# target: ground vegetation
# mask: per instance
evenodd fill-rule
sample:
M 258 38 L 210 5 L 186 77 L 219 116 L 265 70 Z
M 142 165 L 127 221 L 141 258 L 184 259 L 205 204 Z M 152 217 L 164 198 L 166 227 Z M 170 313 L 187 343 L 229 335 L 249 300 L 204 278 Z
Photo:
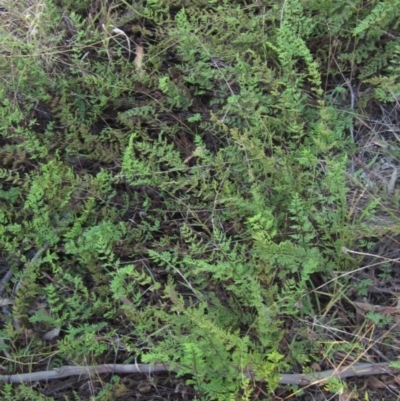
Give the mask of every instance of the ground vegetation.
M 91 1 L 24 0 L 0 6 L 0 304 L 0 393 L 3 400 L 122 400 L 135 399 L 224 400 L 399 399 L 399 299 L 400 278 L 399 262 L 400 220 L 399 215 L 400 107 L 400 1 L 206 0 Z M 64 374 L 51 382 L 49 372 Z M 147 366 L 147 373 L 137 374 L 140 366 Z

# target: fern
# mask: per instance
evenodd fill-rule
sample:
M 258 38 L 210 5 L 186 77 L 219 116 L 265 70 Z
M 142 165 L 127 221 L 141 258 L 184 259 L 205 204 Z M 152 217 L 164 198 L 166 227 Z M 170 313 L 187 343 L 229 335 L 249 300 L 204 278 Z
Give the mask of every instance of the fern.
M 5 88 L 1 89 L 0 132 L 0 247 L 14 277 L 3 289 L 14 302 L 12 307 L 4 306 L 5 323 L 1 331 L 10 371 L 32 372 L 38 354 L 51 366 L 60 366 L 67 360 L 79 364 L 114 363 L 107 350 L 113 334 L 123 337 L 125 362 L 171 363 L 186 382 L 195 388 L 199 399 L 252 399 L 255 385 L 245 376 L 250 365 L 259 379 L 267 379 L 268 392 L 276 391 L 280 373 L 300 366 L 305 372 L 313 361 L 333 357 L 336 351 L 353 352 L 355 344 L 333 344 L 315 323 L 311 329 L 307 318 L 323 315 L 325 328 L 337 300 L 342 298 L 342 280 L 335 273 L 339 268 L 350 274 L 356 262 L 340 251 L 351 244 L 371 248 L 378 231 L 369 224 L 384 198 L 378 196 L 357 214 L 348 205 L 348 165 L 356 148 L 348 132 L 372 102 L 393 102 L 398 96 L 398 41 L 395 36 L 398 1 L 365 2 L 288 0 L 281 5 L 265 2 L 245 6 L 239 2 L 170 1 L 124 2 L 111 10 L 101 3 L 69 1 L 68 13 L 47 1 L 40 13 L 16 4 L 2 16 L 0 42 L 6 54 L 0 61 Z M 42 333 L 55 327 L 62 329 L 49 348 L 43 349 Z M 360 98 L 350 106 L 348 86 L 361 87 Z M 322 280 L 326 283 L 322 301 L 313 284 Z M 0 390 L 4 399 L 11 399 L 14 393 L 9 387 Z M 21 339 L 28 329 L 33 333 L 28 343 Z M 36 310 L 31 305 L 40 298 L 44 306 Z M 135 67 L 136 56 L 141 56 L 141 73 Z M 370 320 L 378 324 L 387 323 L 371 315 Z

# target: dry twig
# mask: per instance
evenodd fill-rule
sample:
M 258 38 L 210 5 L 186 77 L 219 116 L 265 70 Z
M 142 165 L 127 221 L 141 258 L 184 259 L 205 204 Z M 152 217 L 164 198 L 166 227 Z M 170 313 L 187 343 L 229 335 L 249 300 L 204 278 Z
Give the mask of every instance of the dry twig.
M 148 374 L 160 372 L 175 372 L 177 369 L 168 364 L 157 364 L 153 365 L 149 364 L 106 364 L 97 366 L 65 366 L 48 371 L 9 375 L 0 375 L 0 381 L 4 382 L 15 383 L 43 381 L 59 379 L 72 376 L 96 375 L 108 373 L 128 374 L 137 373 L 143 373 Z M 388 363 L 360 363 L 326 371 L 304 374 L 281 374 L 279 384 L 294 384 L 304 386 L 319 385 L 331 378 L 337 378 L 342 379 L 350 377 L 356 377 L 384 374 L 395 374 L 395 369 L 390 367 Z M 266 381 L 266 378 L 260 379 L 256 379 L 254 372 L 250 367 L 243 372 L 246 377 L 259 381 Z

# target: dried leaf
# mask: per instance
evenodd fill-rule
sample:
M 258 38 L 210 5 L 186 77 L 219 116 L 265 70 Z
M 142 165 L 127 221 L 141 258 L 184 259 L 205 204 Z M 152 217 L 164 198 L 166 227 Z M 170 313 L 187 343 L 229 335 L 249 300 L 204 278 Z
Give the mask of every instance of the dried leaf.
M 152 383 L 148 380 L 142 380 L 144 381 L 140 381 L 137 388 L 141 394 L 145 394 L 150 392 L 152 387 Z
M 54 328 L 43 335 L 42 339 L 46 341 L 49 341 L 59 336 L 60 330 L 61 329 L 57 327 L 55 328 Z
M 343 391 L 339 396 L 338 400 L 341 401 L 350 401 L 352 397 L 352 393 L 351 392 Z
M 368 386 L 373 388 L 374 389 L 383 389 L 387 387 L 382 381 L 377 378 L 373 376 L 372 376 L 368 378 L 367 383 L 368 381 Z
M 320 365 L 316 362 L 313 362 L 311 366 L 311 367 L 314 371 L 319 372 L 322 370 Z
M 378 305 L 374 305 L 366 303 L 360 302 L 354 302 L 354 304 L 357 310 L 357 312 L 365 313 L 366 312 L 373 312 L 378 313 L 384 315 L 396 315 L 400 314 L 400 308 L 396 306 L 397 307 L 393 307 Z
M 136 47 L 136 58 L 135 56 L 134 62 L 136 66 L 136 67 L 140 72 L 142 69 L 142 63 L 144 56 L 144 49 L 142 46 L 138 45 Z
M 131 306 L 133 305 L 133 301 L 132 303 L 126 296 L 122 296 L 121 295 L 120 300 L 124 305 Z
M 395 186 L 397 178 L 397 168 L 394 168 L 391 177 L 390 182 L 388 184 L 388 192 L 389 194 L 393 193 Z
M 0 298 L 0 306 L 2 306 L 9 305 L 14 303 L 11 299 L 7 298 Z

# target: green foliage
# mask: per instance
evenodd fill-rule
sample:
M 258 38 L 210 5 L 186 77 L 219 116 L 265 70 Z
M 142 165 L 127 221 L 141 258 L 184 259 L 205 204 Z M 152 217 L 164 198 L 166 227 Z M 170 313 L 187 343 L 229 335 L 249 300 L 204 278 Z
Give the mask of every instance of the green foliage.
M 54 399 L 47 397 L 41 395 L 38 391 L 27 385 L 21 384 L 16 388 L 11 384 L 4 384 L 4 386 L 2 389 L 2 396 L 5 401 L 23 401 L 27 400 L 44 401 L 50 401 Z
M 0 42 L 6 55 L 0 61 L 2 80 L 0 118 L 0 249 L 14 276 L 5 289 L 14 303 L 5 308 L 0 336 L 4 339 L 2 366 L 23 371 L 40 354 L 50 367 L 66 363 L 111 363 L 109 347 L 114 335 L 124 335 L 124 362 L 171 362 L 203 400 L 251 399 L 253 387 L 245 372 L 250 365 L 259 379 L 266 379 L 269 394 L 278 387 L 280 373 L 301 365 L 306 371 L 320 351 L 301 329 L 295 340 L 287 323 L 300 324 L 323 313 L 324 296 L 334 298 L 327 284 L 320 301 L 319 281 L 331 283 L 334 271 L 353 268 L 353 261 L 340 250 L 359 239 L 359 226 L 374 215 L 380 199 L 370 202 L 353 223 L 349 220 L 347 171 L 352 149 L 349 133 L 357 110 L 334 100 L 347 93 L 337 82 L 343 74 L 375 88 L 361 96 L 360 104 L 370 101 L 389 102 L 398 97 L 399 42 L 385 33 L 398 28 L 399 1 L 366 2 L 288 0 L 247 5 L 239 1 L 205 2 L 149 1 L 110 7 L 104 2 L 94 3 L 70 1 L 67 8 L 49 0 L 30 16 L 24 13 L 25 3 L 10 6 L 7 23 L 0 28 Z M 24 385 L 18 398 L 8 384 L 0 392 L 4 399 L 45 399 Z M 54 328 L 61 328 L 60 335 L 45 349 L 43 335 Z M 379 325 L 388 324 L 387 319 L 373 313 L 366 318 Z M 370 282 L 361 281 L 356 289 L 363 296 Z M 339 385 L 331 380 L 327 386 L 335 392 Z M 346 348 L 340 344 L 332 352 Z

